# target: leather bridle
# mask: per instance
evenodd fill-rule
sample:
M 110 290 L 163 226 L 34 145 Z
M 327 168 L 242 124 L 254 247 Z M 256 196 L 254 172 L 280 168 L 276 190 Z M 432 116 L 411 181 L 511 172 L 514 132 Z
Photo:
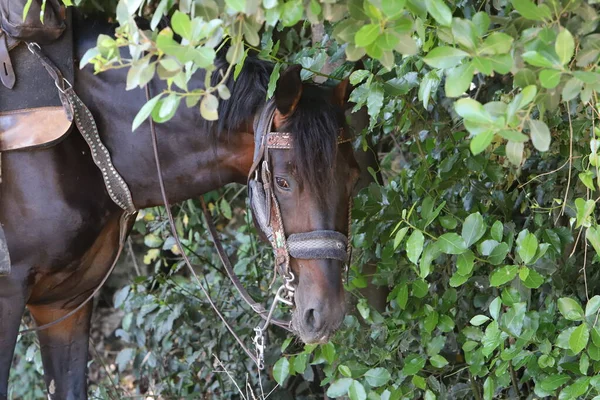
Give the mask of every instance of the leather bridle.
M 295 289 L 294 285 L 295 277 L 290 267 L 290 258 L 309 259 L 332 259 L 340 261 L 346 266 L 350 258 L 350 250 L 349 239 L 350 226 L 348 226 L 348 235 L 333 230 L 320 230 L 286 235 L 279 203 L 274 192 L 272 170 L 269 149 L 289 150 L 293 148 L 293 135 L 286 132 L 275 132 L 271 131 L 276 108 L 274 101 L 270 100 L 258 115 L 254 122 L 255 151 L 251 168 L 248 177 L 248 189 L 251 208 L 256 226 L 270 242 L 274 253 L 275 265 L 275 273 L 279 273 L 283 282 L 277 291 L 267 318 L 262 326 L 256 326 L 254 342 L 260 369 L 262 365 L 264 344 L 264 333 L 272 319 L 272 315 L 276 306 L 280 302 L 290 306 L 294 305 Z M 347 143 L 352 140 L 339 135 L 337 139 L 337 145 Z M 348 213 L 350 214 L 352 205 L 350 200 Z

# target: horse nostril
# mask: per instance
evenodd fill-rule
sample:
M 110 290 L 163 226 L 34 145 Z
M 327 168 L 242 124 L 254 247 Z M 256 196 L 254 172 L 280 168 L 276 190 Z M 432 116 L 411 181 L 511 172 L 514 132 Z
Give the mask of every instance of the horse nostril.
M 305 312 L 304 319 L 305 326 L 310 330 L 314 332 L 314 331 L 318 331 L 322 326 L 322 322 L 320 312 L 314 309 L 310 309 Z

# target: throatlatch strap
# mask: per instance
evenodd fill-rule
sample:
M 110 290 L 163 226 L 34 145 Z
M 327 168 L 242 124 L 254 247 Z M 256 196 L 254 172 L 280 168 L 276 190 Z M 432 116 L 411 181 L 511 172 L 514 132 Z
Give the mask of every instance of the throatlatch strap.
M 131 214 L 136 212 L 128 186 L 113 165 L 110 154 L 108 150 L 101 141 L 96 124 L 90 111 L 75 93 L 73 88 L 68 88 L 65 93 L 73 109 L 75 124 L 87 143 L 91 151 L 93 160 L 100 170 L 102 174 L 106 187 L 111 198 L 117 205 L 127 212 Z

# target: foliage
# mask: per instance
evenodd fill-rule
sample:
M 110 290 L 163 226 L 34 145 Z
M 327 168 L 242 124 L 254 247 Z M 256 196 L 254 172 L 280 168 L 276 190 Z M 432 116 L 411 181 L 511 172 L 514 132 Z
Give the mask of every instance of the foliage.
M 120 1 L 116 9 L 117 38 L 102 36 L 81 62 L 93 64 L 97 71 L 128 66 L 127 88 L 143 87 L 154 75 L 167 82 L 167 88 L 139 111 L 132 128 L 149 116 L 164 123 L 183 105 L 197 107 L 204 119 L 218 119 L 218 101 L 230 96 L 223 83 L 228 73 L 236 76 L 249 49 L 277 64 L 270 83 L 271 95 L 282 64 L 302 63 L 304 80 L 319 75 L 325 63 L 362 60 L 364 65 L 350 75 L 354 111 L 367 107 L 369 126 L 357 134 L 356 147 L 381 154 L 381 168 L 384 184 L 371 184 L 355 199 L 353 235 L 355 254 L 347 287 L 358 309 L 330 344 L 304 347 L 281 345 L 284 357 L 273 363 L 272 379 L 290 389 L 290 376 L 315 381 L 313 364 L 323 371 L 321 383 L 328 396 L 355 399 L 446 398 L 497 398 L 556 397 L 563 399 L 600 397 L 600 344 L 598 267 L 600 243 L 596 206 L 600 184 L 598 70 L 600 52 L 596 1 L 570 0 L 496 0 L 492 1 L 392 0 L 303 1 L 297 0 L 154 1 Z M 144 279 L 127 288 L 123 336 L 133 349 L 120 358 L 140 365 L 140 373 L 160 371 L 160 388 L 167 393 L 215 388 L 215 380 L 199 383 L 194 376 L 212 363 L 208 353 L 217 351 L 240 378 L 248 361 L 233 362 L 241 353 L 214 320 L 201 301 L 183 294 L 197 292 L 180 278 L 165 278 L 179 267 L 164 272 L 164 249 L 170 249 L 168 234 L 159 230 L 148 244 L 148 264 L 157 262 L 157 277 Z M 193 205 L 184 206 L 179 224 L 189 247 L 216 265 Z M 225 50 L 230 66 L 203 89 L 188 89 L 189 78 L 200 68 L 214 71 L 218 51 Z M 247 283 L 259 281 L 264 290 L 268 278 L 253 268 L 257 253 L 237 253 L 237 266 Z M 359 290 L 372 283 L 389 293 L 385 310 L 374 310 Z M 239 217 L 241 211 L 231 211 L 231 191 L 212 203 L 227 219 Z M 252 325 L 239 307 L 230 312 L 245 334 Z M 204 270 L 212 292 L 218 293 L 223 276 Z M 134 23 L 135 15 L 150 15 L 150 31 L 141 31 Z M 156 318 L 182 333 L 179 341 L 167 329 L 157 336 Z M 311 36 L 310 24 L 324 23 L 326 35 L 322 41 Z M 248 237 L 236 234 L 232 247 L 248 248 Z M 369 277 L 362 267 L 376 262 L 377 272 Z M 341 66 L 328 78 L 340 77 L 349 66 Z M 202 334 L 194 329 L 198 324 L 212 328 Z M 161 24 L 164 15 L 172 16 L 168 28 Z M 150 364 L 153 350 L 162 356 Z M 269 380 L 253 376 L 253 384 Z M 221 229 L 231 232 L 233 222 Z

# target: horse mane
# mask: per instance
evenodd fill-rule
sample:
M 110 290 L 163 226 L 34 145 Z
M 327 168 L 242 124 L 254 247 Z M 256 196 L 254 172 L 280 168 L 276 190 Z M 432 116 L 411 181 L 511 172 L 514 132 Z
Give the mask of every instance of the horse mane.
M 282 130 L 290 133 L 293 139 L 292 158 L 296 177 L 301 184 L 307 185 L 322 199 L 328 186 L 322 184 L 332 178 L 337 148 L 337 137 L 344 120 L 343 111 L 330 102 L 331 94 L 330 89 L 325 86 L 304 82 L 302 96 L 294 112 L 285 122 Z M 211 122 L 201 119 L 204 130 L 211 133 L 213 139 L 224 133 L 231 133 L 253 118 L 266 101 L 268 84 L 273 67 L 272 63 L 260 59 L 254 55 L 249 54 L 244 61 L 244 65 L 238 77 L 234 81 L 232 73 L 225 82 L 232 96 L 227 100 L 219 100 L 219 120 Z M 224 56 L 220 54 L 217 60 L 217 70 L 211 75 L 211 85 L 217 85 L 228 66 Z

